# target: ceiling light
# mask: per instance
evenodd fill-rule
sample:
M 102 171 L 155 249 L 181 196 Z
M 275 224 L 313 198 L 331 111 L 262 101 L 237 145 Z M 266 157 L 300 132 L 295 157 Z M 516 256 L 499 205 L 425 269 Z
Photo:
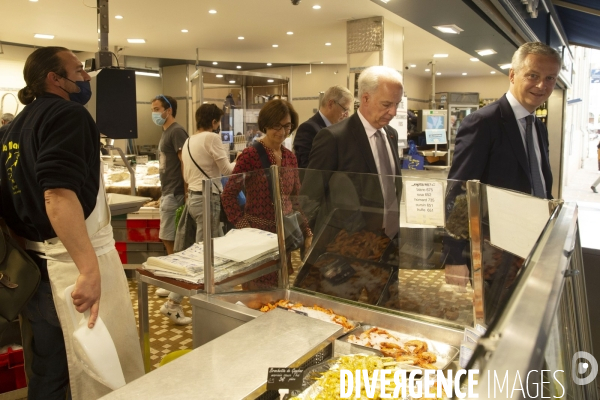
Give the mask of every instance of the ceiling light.
M 454 34 L 458 34 L 464 30 L 455 25 L 443 25 L 439 26 L 434 26 L 432 27 L 444 33 Z
M 35 38 L 44 39 L 53 39 L 54 37 L 54 35 L 42 34 L 35 34 L 34 36 Z
M 473 57 L 469 59 L 471 60 L 469 61 L 475 62 L 479 61 L 479 59 L 474 57 Z
M 272 79 L 268 79 L 267 81 L 268 83 L 272 83 L 275 81 Z
M 223 75 L 221 74 L 217 74 L 216 77 L 219 78 L 223 78 Z
M 437 72 L 436 75 L 441 75 L 441 72 Z
M 287 34 L 288 35 L 292 35 L 295 34 L 291 31 L 288 31 Z
M 116 14 L 115 19 L 123 19 L 123 16 L 119 15 L 117 15 Z
M 410 64 L 409 66 L 410 68 L 414 68 L 417 66 L 414 64 Z
M 331 46 L 331 43 L 327 42 L 326 44 L 325 42 L 325 46 Z
M 268 63 L 265 65 L 270 66 L 272 65 L 272 63 Z
M 184 33 L 188 33 L 188 30 L 186 29 L 182 29 L 181 32 Z
M 212 9 L 208 11 L 210 12 L 208 13 L 212 14 L 216 14 L 218 12 L 216 10 Z
M 239 40 L 243 40 L 246 38 L 243 36 L 239 36 L 238 38 Z
M 484 49 L 482 50 L 476 50 L 476 54 L 477 53 L 481 56 L 485 56 L 490 55 L 498 53 L 492 49 Z
M 424 70 L 426 71 L 424 72 L 428 72 L 432 71 L 428 68 Z
M 468 74 L 465 72 L 462 73 L 463 77 L 464 76 Z
M 135 75 L 149 76 L 154 77 L 160 77 L 160 74 L 155 72 L 151 72 L 135 71 Z
M 500 69 L 507 69 L 511 68 L 511 64 L 501 64 L 499 65 Z
M 31 2 L 36 2 L 39 0 L 28 0 Z
M 234 84 L 237 82 L 234 80 L 230 80 L 229 82 L 230 84 Z
M 323 64 L 323 61 L 321 61 L 320 64 Z
M 321 6 L 319 5 L 314 5 L 312 8 L 316 10 L 321 9 Z
M 380 0 L 384 3 L 387 4 L 389 1 L 390 0 Z
M 127 39 L 128 43 L 146 43 L 145 40 L 146 39 Z
M 273 44 L 272 46 L 273 48 L 277 48 L 279 46 L 277 44 Z
M 492 71 L 489 73 L 494 74 L 496 73 L 496 71 Z
M 218 65 L 218 62 L 212 62 L 213 65 Z
M 239 65 L 235 67 L 238 69 L 241 69 L 243 67 Z
M 433 57 L 436 58 L 447 58 L 448 56 L 448 54 L 434 54 Z

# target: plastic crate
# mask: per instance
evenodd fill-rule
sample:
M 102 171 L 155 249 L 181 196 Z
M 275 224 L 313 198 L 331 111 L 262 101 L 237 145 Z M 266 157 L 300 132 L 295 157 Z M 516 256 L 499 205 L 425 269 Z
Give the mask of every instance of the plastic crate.
M 6 353 L 0 354 L 0 393 L 3 393 L 23 388 L 27 386 L 26 381 L 22 349 L 17 350 L 13 350 L 9 347 Z

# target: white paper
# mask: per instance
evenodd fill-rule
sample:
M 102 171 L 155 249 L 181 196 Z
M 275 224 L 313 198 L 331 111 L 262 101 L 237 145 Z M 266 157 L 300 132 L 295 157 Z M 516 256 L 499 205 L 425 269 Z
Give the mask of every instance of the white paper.
M 495 246 L 503 249 L 521 257 L 526 258 L 532 250 L 549 218 L 549 201 L 528 195 L 487 186 L 487 194 L 490 230 L 490 242 Z
M 213 251 L 214 255 L 220 257 L 240 262 L 246 261 L 277 250 L 278 244 L 277 234 L 252 228 L 246 228 L 242 229 L 234 229 L 228 232 L 225 236 L 213 239 L 214 246 Z
M 406 219 L 409 224 L 417 224 L 435 226 L 444 226 L 444 187 L 442 182 L 422 181 L 406 181 L 405 185 Z

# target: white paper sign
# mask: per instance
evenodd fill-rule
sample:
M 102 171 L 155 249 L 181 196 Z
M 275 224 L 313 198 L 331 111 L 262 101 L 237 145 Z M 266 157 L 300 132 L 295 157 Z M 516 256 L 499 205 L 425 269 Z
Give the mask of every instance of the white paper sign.
M 494 245 L 519 256 L 525 258 L 529 255 L 549 218 L 549 201 L 524 194 L 504 190 L 488 186 L 487 194 L 490 230 L 490 241 Z
M 444 226 L 444 188 L 442 182 L 412 181 L 405 182 L 406 215 L 407 223 L 436 226 Z
M 447 143 L 446 130 L 444 129 L 427 129 L 425 130 L 426 136 L 426 143 L 429 144 L 445 144 Z

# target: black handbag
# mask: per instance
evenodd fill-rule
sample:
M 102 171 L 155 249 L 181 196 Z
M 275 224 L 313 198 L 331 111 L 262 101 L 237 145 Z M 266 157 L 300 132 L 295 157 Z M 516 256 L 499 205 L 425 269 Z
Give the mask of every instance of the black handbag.
M 285 241 L 286 251 L 289 252 L 301 248 L 304 242 L 304 237 L 299 222 L 300 212 L 295 211 L 290 214 L 283 216 Z M 271 165 L 266 151 L 264 147 L 261 143 L 256 142 L 252 145 L 258 152 L 263 169 L 269 169 Z M 273 203 L 275 202 L 271 179 L 267 176 L 267 180 Z
M 194 159 L 191 154 L 191 153 L 189 145 L 189 138 L 188 140 L 188 145 L 187 147 L 190 158 L 199 170 L 209 179 L 210 179 L 213 184 L 217 190 L 220 198 L 221 192 L 215 182 L 207 175 Z M 228 222 L 227 216 L 226 214 L 223 206 L 221 200 L 220 201 L 220 208 L 219 221 L 225 224 L 229 223 Z
M 0 321 L 4 321 L 11 322 L 17 320 L 19 314 L 25 305 L 33 296 L 38 288 L 41 277 L 40 271 L 36 264 L 30 257 L 4 230 L 0 229 Z M 0 331 L 3 329 L 0 325 Z

